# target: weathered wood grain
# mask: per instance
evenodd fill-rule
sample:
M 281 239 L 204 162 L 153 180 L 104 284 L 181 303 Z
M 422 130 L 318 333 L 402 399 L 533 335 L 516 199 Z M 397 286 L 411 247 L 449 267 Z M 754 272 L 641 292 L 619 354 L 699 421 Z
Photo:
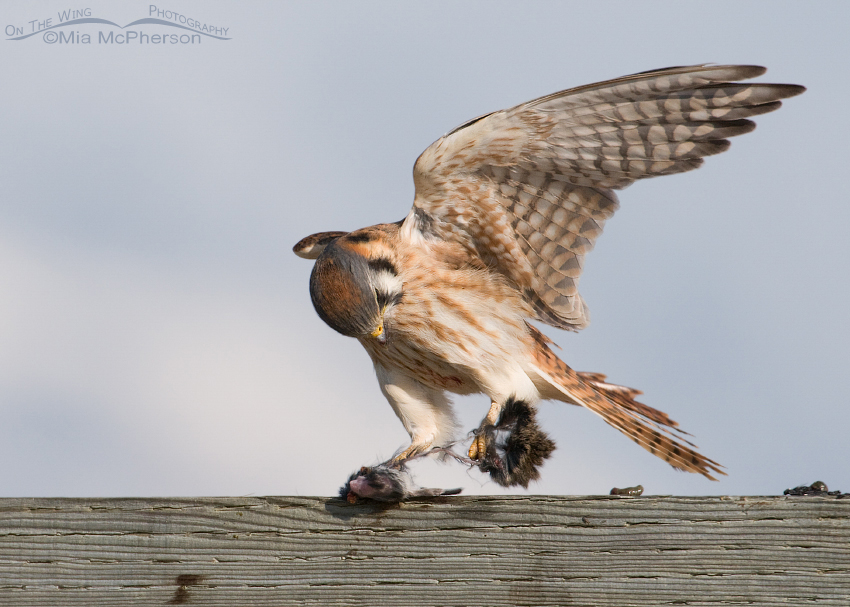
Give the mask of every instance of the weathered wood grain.
M 395 506 L 348 505 L 338 499 L 293 497 L 168 499 L 0 499 L 0 606 L 198 605 L 431 606 L 513 606 L 752 605 L 850 605 L 850 501 L 826 497 L 499 497 L 447 497 Z

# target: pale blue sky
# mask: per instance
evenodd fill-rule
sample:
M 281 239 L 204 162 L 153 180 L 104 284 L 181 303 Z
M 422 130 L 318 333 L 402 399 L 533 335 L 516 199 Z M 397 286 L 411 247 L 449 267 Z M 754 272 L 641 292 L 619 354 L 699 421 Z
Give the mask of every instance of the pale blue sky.
M 465 119 L 565 88 L 660 67 L 706 62 L 764 64 L 770 71 L 760 80 L 804 84 L 810 90 L 758 121 L 759 127 L 696 172 L 638 183 L 621 194 L 622 207 L 588 259 L 581 287 L 594 322 L 580 335 L 548 330 L 569 365 L 645 391 L 644 402 L 668 413 L 693 435 L 702 452 L 725 465 L 730 475 L 717 483 L 677 471 L 645 452 L 589 412 L 555 403 L 543 403 L 540 418 L 559 446 L 531 493 L 586 494 L 641 482 L 651 494 L 770 494 L 819 479 L 850 492 L 848 276 L 850 268 L 846 99 L 850 98 L 849 4 L 768 2 L 650 3 L 385 3 L 175 2 L 161 7 L 229 30 L 230 41 L 205 38 L 197 45 L 48 44 L 40 34 L 21 41 L 0 40 L 0 475 L 0 496 L 332 494 L 354 468 L 388 457 L 408 437 L 381 395 L 365 351 L 322 324 L 311 307 L 307 286 L 311 263 L 291 255 L 293 242 L 314 231 L 360 227 L 405 216 L 412 200 L 411 164 L 426 146 Z M 503 490 L 459 466 L 428 463 L 415 469 L 423 485 L 464 487 L 467 493 L 499 493 Z M 0 25 L 25 27 L 72 7 L 60 2 L 6 2 L 0 5 Z M 123 25 L 148 16 L 149 2 L 90 2 L 92 16 Z M 484 414 L 488 401 L 479 397 L 458 400 L 459 413 L 470 430 Z M 91 24 L 72 28 L 81 33 L 115 29 Z M 172 33 L 163 26 L 139 26 L 139 32 Z

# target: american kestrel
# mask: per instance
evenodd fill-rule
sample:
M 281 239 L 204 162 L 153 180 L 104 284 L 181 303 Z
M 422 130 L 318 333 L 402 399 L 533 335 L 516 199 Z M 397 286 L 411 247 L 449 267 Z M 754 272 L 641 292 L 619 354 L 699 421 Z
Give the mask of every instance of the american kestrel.
M 310 297 L 319 316 L 335 331 L 358 339 L 372 359 L 381 390 L 412 439 L 410 445 L 392 459 L 397 464 L 452 442 L 457 425 L 448 394 L 486 393 L 492 403 L 468 450 L 470 458 L 483 459 L 491 432 L 507 402 L 516 400 L 533 405 L 546 398 L 588 408 L 640 445 L 678 469 L 702 474 L 713 481 L 712 473 L 724 474 L 717 463 L 695 451 L 674 422 L 664 413 L 636 401 L 639 391 L 606 382 L 605 375 L 575 372 L 551 351 L 548 339 L 528 321 L 535 320 L 562 329 L 577 331 L 588 325 L 588 309 L 577 289 L 584 259 L 619 204 L 615 192 L 638 179 L 698 169 L 705 157 L 727 150 L 730 137 L 752 132 L 756 125 L 747 118 L 778 109 L 782 99 L 803 93 L 804 86 L 736 82 L 762 75 L 767 70 L 759 66 L 703 65 L 662 69 L 562 91 L 465 122 L 429 146 L 414 164 L 415 197 L 412 210 L 403 220 L 347 232 L 325 232 L 308 236 L 294 246 L 295 254 L 316 261 L 310 279 Z

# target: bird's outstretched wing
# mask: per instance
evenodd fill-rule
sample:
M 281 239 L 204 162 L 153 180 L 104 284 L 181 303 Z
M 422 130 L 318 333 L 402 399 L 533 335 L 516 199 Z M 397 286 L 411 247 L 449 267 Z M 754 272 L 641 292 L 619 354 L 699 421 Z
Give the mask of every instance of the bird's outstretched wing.
M 778 109 L 782 99 L 804 92 L 804 86 L 735 82 L 764 74 L 765 68 L 754 66 L 713 66 L 703 65 L 651 71 L 555 93 L 520 105 L 471 120 L 427 147 L 413 168 L 416 191 L 413 208 L 401 228 L 406 237 L 454 241 L 514 283 L 532 305 L 540 321 L 560 328 L 578 330 L 588 324 L 588 311 L 577 289 L 585 255 L 593 246 L 606 221 L 619 206 L 614 190 L 623 188 L 638 179 L 687 171 L 701 166 L 702 158 L 728 149 L 728 137 L 750 132 L 756 125 L 746 118 Z

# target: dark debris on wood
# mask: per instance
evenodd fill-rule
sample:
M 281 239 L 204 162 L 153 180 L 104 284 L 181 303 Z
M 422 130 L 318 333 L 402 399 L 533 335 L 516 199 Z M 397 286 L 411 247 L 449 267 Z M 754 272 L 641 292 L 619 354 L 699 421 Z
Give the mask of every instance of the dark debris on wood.
M 850 493 L 843 493 L 840 491 L 829 491 L 827 485 L 821 481 L 817 481 L 808 486 L 804 485 L 796 487 L 792 489 L 787 489 L 784 491 L 784 495 L 791 496 L 832 496 L 839 499 L 846 498 L 850 498 Z

